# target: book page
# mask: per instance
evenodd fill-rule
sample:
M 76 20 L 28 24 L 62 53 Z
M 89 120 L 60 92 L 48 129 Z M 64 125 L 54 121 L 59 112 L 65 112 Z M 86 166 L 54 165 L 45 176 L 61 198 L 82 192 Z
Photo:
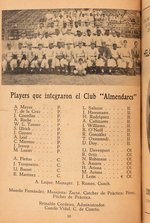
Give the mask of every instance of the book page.
M 142 11 L 143 15 L 142 28 L 143 26 L 142 51 L 142 68 L 143 66 L 142 73 L 142 151 L 143 165 L 143 169 L 142 174 L 143 178 L 142 182 L 143 186 L 143 221 L 144 223 L 148 223 L 150 220 L 150 179 L 149 175 L 150 161 L 150 64 L 149 66 L 150 58 L 150 22 L 149 24 L 150 18 L 150 1 L 148 0 L 144 0 L 143 3 L 143 7 Z
M 140 149 L 141 145 L 140 122 L 140 69 L 141 61 L 140 54 L 141 36 L 140 23 L 141 19 L 140 8 L 140 1 L 130 0 L 121 1 L 99 0 L 70 1 L 66 0 L 51 1 L 45 0 L 20 1 L 16 0 L 1 0 L 0 4 L 1 14 L 1 53 L 0 120 L 0 223 L 25 223 L 29 222 L 36 223 L 84 223 L 109 223 L 141 223 L 141 154 Z

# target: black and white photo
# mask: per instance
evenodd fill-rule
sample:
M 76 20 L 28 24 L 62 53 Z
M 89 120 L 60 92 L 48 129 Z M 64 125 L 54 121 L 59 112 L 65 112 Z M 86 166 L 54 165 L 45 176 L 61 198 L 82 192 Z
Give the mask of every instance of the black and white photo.
M 111 75 L 110 83 L 117 77 L 135 76 L 140 74 L 140 12 L 131 10 L 103 9 L 48 9 L 46 10 L 14 10 L 2 12 L 2 36 L 3 40 L 2 61 L 2 84 L 63 84 L 101 84 L 100 80 L 107 77 L 109 85 L 109 77 Z

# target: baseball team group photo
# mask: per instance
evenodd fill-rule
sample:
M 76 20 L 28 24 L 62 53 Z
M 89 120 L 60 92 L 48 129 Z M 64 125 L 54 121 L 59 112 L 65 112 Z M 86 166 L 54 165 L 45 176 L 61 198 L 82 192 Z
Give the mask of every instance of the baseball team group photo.
M 108 83 L 118 78 L 122 80 L 129 78 L 136 78 L 140 73 L 141 62 L 140 47 L 140 12 L 129 10 L 107 9 L 34 9 L 32 10 L 8 10 L 2 12 L 2 84 L 78 84 L 101 84 L 102 81 L 107 80 Z

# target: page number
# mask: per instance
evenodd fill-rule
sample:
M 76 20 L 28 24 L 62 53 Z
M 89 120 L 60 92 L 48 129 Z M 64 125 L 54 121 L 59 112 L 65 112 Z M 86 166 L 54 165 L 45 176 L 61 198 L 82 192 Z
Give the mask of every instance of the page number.
M 67 215 L 67 218 L 71 218 L 72 216 L 71 215 Z

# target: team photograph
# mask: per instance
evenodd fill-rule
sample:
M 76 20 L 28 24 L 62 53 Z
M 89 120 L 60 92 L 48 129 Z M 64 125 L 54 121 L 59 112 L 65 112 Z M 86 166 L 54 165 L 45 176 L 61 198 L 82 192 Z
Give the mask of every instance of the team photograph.
M 9 10 L 2 12 L 2 84 L 17 84 L 21 85 L 28 84 L 73 84 L 71 85 L 102 84 L 106 79 L 108 84 L 114 80 L 122 80 L 130 78 L 135 78 L 140 75 L 141 60 L 140 49 L 140 12 L 131 10 L 105 9 L 42 9 L 38 10 Z

